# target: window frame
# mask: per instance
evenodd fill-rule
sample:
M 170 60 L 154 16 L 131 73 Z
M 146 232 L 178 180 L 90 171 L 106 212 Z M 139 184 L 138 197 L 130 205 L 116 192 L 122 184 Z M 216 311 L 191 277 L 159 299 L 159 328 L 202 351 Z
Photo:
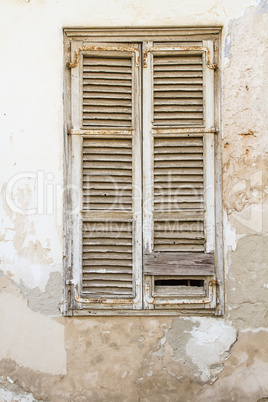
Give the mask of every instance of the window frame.
M 220 66 L 220 54 L 219 49 L 221 37 L 221 27 L 172 28 L 168 28 L 102 28 L 97 29 L 85 28 L 64 28 L 64 66 L 68 66 L 64 70 L 64 109 L 65 113 L 64 136 L 65 153 L 64 172 L 65 189 L 64 194 L 64 256 L 65 292 L 64 315 L 178 315 L 183 314 L 224 315 L 223 252 L 222 241 L 222 208 L 221 185 L 221 153 L 219 129 L 220 125 L 220 74 L 219 69 L 215 70 L 215 82 L 214 89 L 210 88 L 214 93 L 213 105 L 209 105 L 214 109 L 216 133 L 212 131 L 209 135 L 210 141 L 204 136 L 206 144 L 205 153 L 214 148 L 215 161 L 206 157 L 206 169 L 215 169 L 214 175 L 215 179 L 215 222 L 214 226 L 216 242 L 215 246 L 216 264 L 215 281 L 204 280 L 204 286 L 207 294 L 213 298 L 214 308 L 207 308 L 194 308 L 191 301 L 176 308 L 167 306 L 167 308 L 159 309 L 148 307 L 150 295 L 155 291 L 147 276 L 145 279 L 145 289 L 150 287 L 150 291 L 145 299 L 145 309 L 131 309 L 125 308 L 111 309 L 89 305 L 81 305 L 77 297 L 79 280 L 80 254 L 77 239 L 81 240 L 75 231 L 82 232 L 78 225 L 81 220 L 80 206 L 79 212 L 74 215 L 69 212 L 75 207 L 69 189 L 70 183 L 79 186 L 77 179 L 77 172 L 79 168 L 81 147 L 79 143 L 79 129 L 85 129 L 80 123 L 80 117 L 76 122 L 77 132 L 73 128 L 74 116 L 72 107 L 74 102 L 80 101 L 71 76 L 71 70 L 67 63 L 76 62 L 75 48 L 83 48 L 85 41 L 89 46 L 96 43 L 102 46 L 110 46 L 115 43 L 123 47 L 127 45 L 140 43 L 143 47 L 145 42 L 152 48 L 154 42 L 159 46 L 164 47 L 163 43 L 173 44 L 185 42 L 185 48 L 190 38 L 190 43 L 201 41 L 213 41 L 214 49 L 210 48 L 210 53 L 215 55 L 215 59 L 208 60 Z M 211 117 L 207 112 L 209 108 L 205 104 L 206 127 L 203 127 L 203 131 L 208 131 L 208 124 Z M 82 58 L 77 55 L 77 62 L 81 63 Z M 143 70 L 145 75 L 148 74 L 149 69 Z M 146 54 L 149 62 L 149 57 L 150 51 Z M 81 54 L 87 51 L 81 49 Z M 81 207 L 81 198 L 78 203 Z M 141 54 L 144 55 L 144 47 Z M 153 275 L 150 280 L 154 281 Z M 139 61 L 144 63 L 145 59 Z M 79 87 L 81 92 L 81 81 Z M 211 74 L 209 70 L 206 74 Z

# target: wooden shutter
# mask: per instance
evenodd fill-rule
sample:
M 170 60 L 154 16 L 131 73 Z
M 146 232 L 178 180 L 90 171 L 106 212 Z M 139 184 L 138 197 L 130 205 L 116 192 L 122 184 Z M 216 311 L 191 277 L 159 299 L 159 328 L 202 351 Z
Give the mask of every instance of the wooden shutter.
M 153 83 L 154 121 L 156 125 L 161 126 L 165 125 L 174 126 L 184 126 L 188 125 L 193 126 L 203 124 L 203 58 L 202 54 L 165 55 L 154 55 L 153 60 Z
M 82 222 L 80 242 L 80 274 L 75 301 L 80 309 L 137 308 L 141 306 L 140 273 L 138 269 L 141 259 L 141 239 L 140 226 L 141 195 L 138 190 L 141 186 L 140 165 L 140 128 L 138 108 L 138 100 L 140 91 L 139 68 L 136 55 L 139 47 L 101 46 L 90 46 L 91 50 L 87 50 L 87 46 L 80 46 L 79 62 L 74 77 L 80 84 L 79 102 L 75 99 L 79 116 L 77 121 L 80 144 L 80 149 L 81 217 Z M 78 141 L 75 135 L 73 141 Z
M 204 197 L 203 140 L 202 136 L 198 137 L 192 137 L 179 136 L 175 137 L 154 137 L 154 191 L 153 195 L 154 203 L 154 250 L 164 252 L 176 251 L 187 252 L 204 252 Z M 180 220 L 178 217 L 179 212 L 181 216 Z
M 133 255 L 132 244 L 132 221 L 118 221 L 117 211 L 132 212 L 132 139 L 114 139 L 84 138 L 83 143 L 83 211 L 95 211 L 96 218 L 99 214 L 99 220 L 85 221 L 83 227 L 83 295 L 122 295 L 129 296 L 133 295 L 132 276 Z M 101 220 L 101 211 L 112 211 L 116 220 Z
M 66 41 L 66 53 L 70 52 L 67 63 L 70 74 L 67 91 L 71 98 L 70 106 L 66 107 L 68 140 L 68 183 L 72 182 L 70 200 L 72 214 L 66 219 L 66 231 L 70 239 L 67 249 L 66 267 L 67 301 L 70 313 L 77 314 L 101 315 L 112 314 L 116 309 L 118 314 L 129 313 L 128 309 L 159 309 L 148 314 L 174 314 L 173 310 L 183 308 L 212 309 L 216 307 L 216 284 L 214 254 L 215 233 L 214 178 L 214 125 L 213 40 L 207 40 L 209 33 L 193 38 L 189 29 L 189 35 L 162 30 L 163 36 L 156 29 L 153 34 L 150 30 L 141 30 L 135 40 L 140 44 L 127 43 L 126 39 L 132 36 L 132 31 L 125 37 L 123 32 L 88 38 L 86 31 L 79 35 L 71 30 L 74 35 L 72 42 Z M 222 287 L 218 293 L 223 301 Z M 218 242 L 217 257 L 221 252 Z M 219 232 L 219 207 L 217 226 Z M 220 167 L 216 173 L 219 178 Z
M 99 137 L 95 138 L 83 138 L 83 210 L 102 210 L 125 211 L 132 211 L 132 183 L 133 171 L 132 138 L 104 138 Z
M 132 70 L 132 58 L 127 54 L 117 59 L 111 55 L 104 56 L 98 55 L 99 56 L 85 55 L 83 58 L 83 127 L 132 127 L 132 81 L 133 77 Z
M 149 160 L 144 161 L 145 181 L 145 208 L 144 219 L 146 227 L 144 232 L 145 244 L 145 265 L 144 269 L 145 281 L 146 308 L 178 308 L 200 304 L 212 306 L 213 302 L 211 283 L 214 273 L 214 260 L 213 249 L 207 246 L 207 233 L 210 223 L 207 219 L 208 198 L 206 192 L 207 184 L 213 182 L 214 170 L 208 172 L 206 158 L 214 157 L 208 149 L 206 135 L 211 135 L 210 130 L 213 125 L 211 114 L 205 107 L 213 106 L 213 93 L 208 94 L 206 86 L 211 78 L 211 72 L 207 73 L 206 56 L 204 49 L 200 47 L 190 51 L 178 49 L 151 47 L 147 49 L 148 55 L 148 67 L 144 69 L 144 81 L 152 86 L 151 99 L 144 99 L 145 132 L 144 149 L 151 149 Z M 212 103 L 208 100 L 208 96 L 212 96 Z M 210 217 L 215 213 L 210 210 Z
M 133 261 L 132 238 L 132 222 L 98 221 L 100 222 L 93 221 L 86 221 L 83 226 L 83 294 L 91 297 L 104 296 L 114 297 L 133 296 L 133 280 L 132 269 Z

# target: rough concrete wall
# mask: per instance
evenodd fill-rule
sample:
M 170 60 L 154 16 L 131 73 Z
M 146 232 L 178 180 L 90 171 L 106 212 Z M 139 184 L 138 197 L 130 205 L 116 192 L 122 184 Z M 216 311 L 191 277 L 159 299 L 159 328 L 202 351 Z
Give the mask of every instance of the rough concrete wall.
M 202 2 L 178 0 L 131 1 L 119 0 L 84 1 L 58 0 L 6 0 L 1 9 L 1 75 L 3 83 L 1 111 L 1 139 L 2 159 L 1 175 L 2 201 L 1 208 L 0 323 L 0 399 L 4 401 L 41 399 L 47 401 L 208 401 L 256 401 L 268 398 L 268 351 L 267 332 L 268 276 L 267 272 L 268 250 L 267 165 L 268 161 L 267 122 L 267 50 L 267 2 L 206 0 Z M 63 242 L 62 213 L 63 153 L 62 130 L 62 26 L 116 26 L 120 25 L 161 26 L 223 25 L 223 49 L 222 134 L 226 315 L 221 318 L 194 317 L 128 318 L 63 318 L 59 310 L 62 299 L 62 252 Z

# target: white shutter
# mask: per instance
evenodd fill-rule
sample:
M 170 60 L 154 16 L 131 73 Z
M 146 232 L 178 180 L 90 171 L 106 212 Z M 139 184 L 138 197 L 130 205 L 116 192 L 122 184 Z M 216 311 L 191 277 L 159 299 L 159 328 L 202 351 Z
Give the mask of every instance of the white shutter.
M 83 138 L 83 211 L 94 211 L 99 220 L 85 221 L 83 227 L 83 274 L 82 278 L 83 294 L 95 295 L 124 295 L 133 296 L 132 275 L 133 256 L 132 243 L 132 222 L 118 221 L 119 216 L 116 215 L 116 211 L 132 211 L 132 139 Z M 101 211 L 113 211 L 116 220 L 101 220 Z
M 192 55 L 182 54 L 184 55 L 171 55 L 169 56 L 165 55 L 153 55 L 153 74 L 154 108 L 154 124 L 160 126 L 199 125 L 203 125 L 203 58 L 202 54 Z
M 145 280 L 146 307 L 151 308 L 179 308 L 183 305 L 207 304 L 210 308 L 216 299 L 212 295 L 210 279 L 214 277 L 214 255 L 206 253 L 207 223 L 206 205 L 207 201 L 206 192 L 208 180 L 207 176 L 213 172 L 207 172 L 205 157 L 214 155 L 207 155 L 207 145 L 206 134 L 207 116 L 205 106 L 207 102 L 206 81 L 207 58 L 203 48 L 189 51 L 173 48 L 153 47 L 148 43 L 147 54 L 148 67 L 144 68 L 144 80 L 153 85 L 150 99 L 144 98 L 145 120 L 145 148 L 151 150 L 151 159 L 145 162 L 145 188 L 150 188 L 145 195 L 144 205 L 146 209 L 144 216 L 146 227 L 144 234 L 146 247 L 144 272 Z M 190 302 L 186 297 L 191 297 Z
M 132 59 L 128 55 L 118 58 L 111 56 L 95 56 L 85 55 L 83 58 L 83 127 L 131 127 L 132 119 Z
M 80 46 L 79 60 L 73 70 L 73 77 L 77 86 L 80 81 L 80 92 L 79 99 L 75 98 L 73 106 L 80 117 L 72 119 L 78 123 L 73 129 L 73 142 L 78 142 L 77 138 L 80 134 L 81 157 L 80 162 L 80 177 L 73 178 L 80 183 L 81 191 L 80 203 L 81 207 L 80 217 L 82 221 L 81 236 L 79 240 L 74 236 L 74 244 L 80 243 L 80 259 L 75 261 L 80 268 L 74 268 L 74 281 L 76 285 L 75 304 L 77 309 L 140 308 L 141 304 L 140 276 L 141 252 L 141 213 L 141 195 L 138 189 L 141 187 L 140 128 L 138 108 L 138 101 L 140 88 L 139 79 L 139 69 L 136 56 L 139 47 L 127 48 L 102 46 L 91 46 L 92 50 L 87 50 L 87 46 Z
M 204 187 L 203 164 L 203 138 L 202 137 L 158 137 L 154 138 L 154 246 L 154 251 L 181 251 L 186 252 L 195 251 L 204 252 Z M 169 220 L 168 215 L 169 210 L 176 217 L 175 211 L 180 211 L 181 216 L 180 220 Z
M 83 143 L 83 210 L 95 210 L 132 211 L 132 173 L 133 167 L 132 142 L 132 138 L 101 138 L 101 136 L 97 138 L 84 138 Z
M 83 277 L 82 281 L 83 287 L 82 291 L 84 295 L 93 297 L 102 296 L 133 296 L 133 283 L 132 267 L 133 263 L 132 240 L 133 235 L 132 230 L 132 222 L 104 221 L 97 222 L 93 220 L 84 223 L 83 228 Z

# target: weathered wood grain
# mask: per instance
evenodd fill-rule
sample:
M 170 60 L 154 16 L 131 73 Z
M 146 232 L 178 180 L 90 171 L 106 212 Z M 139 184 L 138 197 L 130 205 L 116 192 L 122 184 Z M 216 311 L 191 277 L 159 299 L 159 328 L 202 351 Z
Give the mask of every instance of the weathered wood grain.
M 214 254 L 196 253 L 175 253 L 155 252 L 153 253 L 145 253 L 145 262 L 144 273 L 145 275 L 160 276 L 207 276 L 214 275 Z

